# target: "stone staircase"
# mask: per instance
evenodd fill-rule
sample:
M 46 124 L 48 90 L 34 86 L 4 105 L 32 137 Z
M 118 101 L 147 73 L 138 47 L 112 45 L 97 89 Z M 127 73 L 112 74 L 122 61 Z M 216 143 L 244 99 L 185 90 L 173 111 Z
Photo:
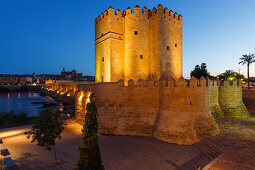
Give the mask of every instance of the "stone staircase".
M 221 150 L 216 146 L 210 142 L 205 140 L 194 144 L 194 147 L 198 150 L 206 157 L 211 161 L 218 157 L 223 151 Z

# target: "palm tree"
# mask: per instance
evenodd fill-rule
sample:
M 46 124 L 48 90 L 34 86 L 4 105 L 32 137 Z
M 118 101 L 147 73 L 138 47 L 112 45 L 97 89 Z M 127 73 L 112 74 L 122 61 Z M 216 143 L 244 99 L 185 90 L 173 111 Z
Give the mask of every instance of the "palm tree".
M 249 85 L 249 68 L 251 63 L 254 62 L 255 62 L 255 55 L 253 54 L 248 54 L 250 55 L 244 54 L 246 55 L 242 55 L 244 56 L 239 59 L 242 60 L 238 63 L 243 65 L 247 64 L 247 76 L 248 82 L 247 80 L 248 86 L 248 90 L 250 86 Z

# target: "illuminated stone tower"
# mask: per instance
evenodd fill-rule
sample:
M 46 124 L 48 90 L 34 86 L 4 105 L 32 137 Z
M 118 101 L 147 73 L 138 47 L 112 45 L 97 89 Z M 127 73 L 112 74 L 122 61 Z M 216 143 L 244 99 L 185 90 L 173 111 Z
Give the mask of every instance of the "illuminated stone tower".
M 107 10 L 95 20 L 95 44 L 96 82 L 114 82 L 122 79 L 126 81 L 130 79 L 137 80 L 142 79 L 146 80 L 150 79 L 157 80 L 162 76 L 178 78 L 182 76 L 182 16 L 167 9 L 160 5 L 156 8 L 149 10 L 145 7 L 142 10 L 138 5 L 133 10 L 129 8 L 121 13 L 120 9 L 116 11 L 111 7 Z

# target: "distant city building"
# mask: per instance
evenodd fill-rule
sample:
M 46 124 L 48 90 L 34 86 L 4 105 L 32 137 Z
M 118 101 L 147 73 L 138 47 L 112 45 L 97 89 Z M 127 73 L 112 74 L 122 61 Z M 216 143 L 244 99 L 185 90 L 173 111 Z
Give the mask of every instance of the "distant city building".
M 31 84 L 33 79 L 32 80 L 32 76 L 28 75 L 0 75 L 0 85 L 17 85 L 22 84 L 20 85 L 25 84 Z
M 61 73 L 61 78 L 63 78 L 65 80 L 73 80 L 77 81 L 81 80 L 82 76 L 82 73 L 77 73 L 77 71 L 75 70 L 70 71 L 72 72 L 66 72 L 64 68 L 63 69 Z
M 83 81 L 95 81 L 95 77 L 86 75 L 87 76 L 82 76 L 82 73 L 77 73 L 77 71 L 75 70 L 73 70 L 70 72 L 65 71 L 64 67 L 63 70 L 62 69 L 61 74 L 40 74 L 38 75 L 34 73 L 32 74 L 20 75 L 0 74 L 0 85 L 16 85 L 35 84 L 48 84 L 60 82 L 64 82 Z

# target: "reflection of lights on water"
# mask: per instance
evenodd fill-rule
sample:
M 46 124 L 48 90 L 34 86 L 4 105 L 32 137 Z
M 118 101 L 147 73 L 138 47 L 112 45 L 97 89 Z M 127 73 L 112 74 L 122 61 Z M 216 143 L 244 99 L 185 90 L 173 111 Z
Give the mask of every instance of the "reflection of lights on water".
M 31 93 L 29 91 L 29 97 L 31 97 Z
M 8 99 L 10 99 L 10 93 L 8 93 Z
M 20 91 L 18 94 L 18 98 L 20 98 Z

